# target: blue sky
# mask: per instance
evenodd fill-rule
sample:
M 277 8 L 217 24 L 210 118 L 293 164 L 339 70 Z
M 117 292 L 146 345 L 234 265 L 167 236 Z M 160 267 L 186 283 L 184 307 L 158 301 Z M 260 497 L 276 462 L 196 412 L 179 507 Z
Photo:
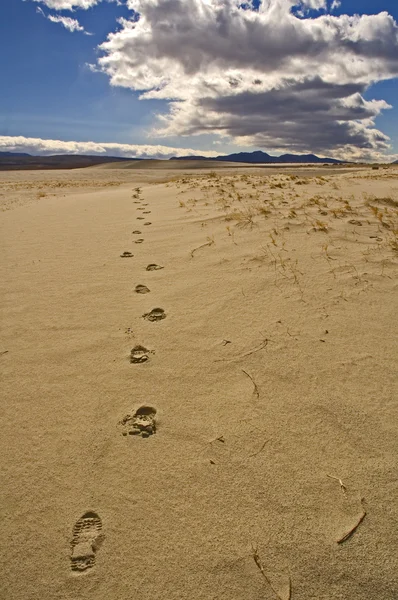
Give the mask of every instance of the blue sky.
M 12 58 L 1 66 L 4 87 L 0 99 L 0 135 L 25 135 L 31 137 L 50 137 L 57 139 L 132 142 L 132 134 L 141 140 L 142 131 L 151 120 L 154 108 L 152 104 L 138 101 L 137 94 L 120 88 L 112 88 L 105 75 L 91 72 L 86 63 L 96 63 L 97 47 L 115 27 L 117 17 L 130 15 L 125 7 L 105 2 L 90 10 L 73 13 L 94 36 L 85 36 L 78 32 L 71 33 L 58 24 L 48 21 L 36 12 L 37 5 L 32 2 L 20 0 L 0 0 L 0 51 Z M 70 11 L 62 11 L 61 14 L 71 16 Z
M 130 18 L 135 14 L 123 3 L 103 1 L 87 10 L 55 10 L 50 8 L 52 0 L 45 0 L 41 3 L 30 0 L 0 0 L 0 53 L 5 58 L 0 65 L 2 86 L 0 97 L 0 138 L 19 136 L 36 139 L 135 145 L 147 144 L 221 153 L 239 150 L 258 149 L 275 152 L 307 150 L 327 154 L 328 144 L 314 136 L 316 147 L 304 148 L 299 134 L 296 140 L 290 131 L 273 146 L 274 129 L 269 129 L 261 114 L 259 129 L 264 128 L 263 136 L 252 135 L 256 128 L 252 121 L 236 135 L 231 119 L 224 118 L 216 111 L 225 100 L 226 91 L 219 91 L 211 103 L 198 92 L 195 98 L 178 98 L 185 112 L 168 124 L 161 135 L 153 132 L 158 123 L 158 115 L 168 116 L 175 92 L 171 90 L 168 96 L 158 92 L 157 85 L 153 85 L 155 99 L 139 100 L 140 90 L 135 88 L 139 75 L 132 74 L 132 81 L 125 87 L 111 84 L 111 75 L 108 67 L 93 71 L 88 65 L 95 65 L 104 52 L 98 49 L 110 33 L 124 28 L 116 22 L 119 17 Z M 391 138 L 392 148 L 386 153 L 398 155 L 398 79 L 390 78 L 361 91 L 364 101 L 379 100 L 392 105 L 393 109 L 383 110 L 375 117 L 376 128 Z M 341 5 L 330 12 L 333 16 L 372 14 L 386 11 L 398 22 L 398 2 L 394 0 L 342 0 Z M 81 31 L 68 31 L 61 23 L 49 21 L 48 16 L 76 18 L 89 35 Z M 195 126 L 199 119 L 200 107 L 208 105 L 214 116 L 208 128 L 203 124 Z M 315 19 L 326 11 L 307 11 L 299 16 L 303 19 Z M 184 65 L 184 86 L 189 87 L 194 75 L 186 74 Z M 125 78 L 125 63 L 116 65 L 121 77 Z M 104 53 L 114 58 L 115 48 Z M 183 119 L 191 124 L 184 129 Z M 246 94 L 253 96 L 253 90 L 245 90 Z M 174 15 L 170 15 L 170 23 L 174 22 Z M 149 0 L 160 4 L 162 0 Z M 199 112 L 193 115 L 194 108 Z M 45 14 L 38 11 L 39 6 Z M 250 64 L 244 67 L 250 70 Z

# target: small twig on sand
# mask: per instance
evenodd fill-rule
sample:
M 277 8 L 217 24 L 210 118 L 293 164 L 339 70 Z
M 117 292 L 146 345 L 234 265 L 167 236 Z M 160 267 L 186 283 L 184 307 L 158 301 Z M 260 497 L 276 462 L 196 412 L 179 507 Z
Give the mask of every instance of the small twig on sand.
M 240 358 L 244 358 L 253 354 L 263 349 L 268 345 L 269 339 L 267 338 L 265 338 L 259 347 L 247 352 L 240 356 Z
M 249 455 L 249 459 L 251 457 L 254 457 L 261 453 L 264 448 L 269 442 L 271 438 L 267 440 L 262 444 L 262 445 L 260 449 L 254 453 Z
M 223 435 L 221 435 L 217 437 L 209 442 L 210 444 L 216 441 L 218 441 L 222 443 L 225 443 L 225 439 Z
M 344 494 L 345 495 L 346 495 L 347 489 L 346 487 L 340 478 L 327 474 L 327 478 L 328 477 L 335 480 L 339 482 L 340 486 L 341 489 Z
M 207 246 L 210 246 L 214 244 L 215 243 L 214 240 L 209 240 L 209 241 L 203 244 L 198 247 L 193 249 L 191 252 L 191 256 L 192 258 L 194 257 L 194 253 L 198 250 Z
M 244 370 L 242 368 L 242 372 L 252 381 L 254 388 L 253 394 L 254 393 L 256 396 L 258 400 L 260 396 L 260 395 L 258 387 L 254 380 L 252 376 Z
M 348 540 L 355 532 L 366 516 L 366 511 L 364 507 L 364 500 L 365 499 L 361 498 L 361 502 L 362 512 L 357 521 L 355 525 L 343 536 L 337 540 L 337 544 L 341 544 Z
M 291 600 L 291 580 L 289 576 L 289 583 L 288 592 L 285 596 L 281 596 L 279 592 L 274 588 L 269 578 L 266 574 L 260 558 L 258 553 L 258 549 L 252 546 L 253 554 L 253 558 L 264 579 L 267 583 L 276 596 L 281 600 Z
M 288 586 L 288 591 L 287 600 L 291 600 L 292 592 L 292 585 L 290 575 L 289 577 Z
M 236 356 L 229 358 L 217 359 L 213 362 L 230 362 L 237 359 L 245 358 L 267 347 L 269 341 L 272 341 L 267 338 L 265 339 L 264 339 L 260 346 L 257 347 L 252 350 L 248 351 L 241 355 Z

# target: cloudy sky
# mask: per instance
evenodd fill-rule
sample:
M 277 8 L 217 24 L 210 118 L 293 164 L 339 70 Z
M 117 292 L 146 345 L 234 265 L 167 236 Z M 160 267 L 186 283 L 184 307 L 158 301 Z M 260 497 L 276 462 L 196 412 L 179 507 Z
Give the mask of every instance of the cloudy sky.
M 33 154 L 80 153 L 166 158 L 172 155 L 199 154 L 213 155 L 261 149 L 272 154 L 313 152 L 321 156 L 367 160 L 398 159 L 398 0 L 0 0 L 0 50 L 3 60 L 0 67 L 2 87 L 0 98 L 0 151 L 28 152 Z

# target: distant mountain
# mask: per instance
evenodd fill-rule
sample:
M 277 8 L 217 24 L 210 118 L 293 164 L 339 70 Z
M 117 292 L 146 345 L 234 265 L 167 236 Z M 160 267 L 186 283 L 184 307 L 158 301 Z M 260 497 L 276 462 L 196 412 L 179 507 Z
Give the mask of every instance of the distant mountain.
M 255 151 L 253 152 L 246 152 L 236 153 L 224 156 L 219 156 L 211 158 L 207 158 L 202 156 L 197 156 L 173 157 L 177 160 L 189 160 L 194 159 L 199 160 L 211 160 L 231 162 L 239 162 L 252 164 L 269 163 L 281 164 L 282 163 L 305 163 L 328 164 L 343 164 L 345 161 L 329 158 L 321 158 L 313 154 L 304 155 L 286 154 L 278 157 L 270 155 L 262 151 Z
M 315 163 L 320 164 L 318 163 L 327 164 L 342 164 L 347 161 L 341 161 L 336 159 L 328 158 L 321 158 L 313 154 L 301 155 L 287 154 L 283 155 L 279 157 L 279 162 L 296 163 Z
M 398 164 L 398 159 L 397 161 L 395 161 L 391 164 Z
M 142 160 L 135 158 L 127 158 L 104 156 L 76 155 L 33 156 L 28 154 L 19 153 L 3 152 L 0 155 L 0 171 L 5 170 L 29 170 L 66 169 L 83 168 L 105 163 L 114 162 L 137 161 Z
M 214 159 L 215 160 L 230 162 L 258 163 L 274 163 L 278 162 L 278 158 L 261 151 L 256 151 L 252 152 L 246 152 L 234 153 L 230 155 L 226 156 L 219 156 Z
M 0 171 L 7 170 L 28 170 L 51 169 L 66 169 L 83 168 L 106 163 L 110 163 L 132 161 L 139 161 L 148 162 L 148 159 L 105 156 L 75 155 L 34 156 L 26 153 L 0 152 Z M 169 160 L 188 161 L 200 161 L 209 162 L 213 161 L 242 163 L 249 164 L 284 164 L 288 163 L 315 164 L 342 164 L 345 162 L 329 158 L 321 158 L 313 154 L 304 155 L 286 154 L 278 157 L 270 155 L 262 151 L 256 151 L 252 152 L 243 152 L 209 158 L 198 155 L 194 156 L 174 157 Z M 161 162 L 169 162 L 165 160 Z
M 4 152 L 3 152 L 0 152 L 0 157 L 6 156 L 7 157 L 25 157 L 30 156 L 29 154 L 25 153 Z

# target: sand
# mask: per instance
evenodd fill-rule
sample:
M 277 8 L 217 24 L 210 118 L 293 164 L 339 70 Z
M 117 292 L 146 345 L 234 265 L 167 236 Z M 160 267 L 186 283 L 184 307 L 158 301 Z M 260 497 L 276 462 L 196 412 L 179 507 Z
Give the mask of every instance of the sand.
M 1 388 L 1 600 L 152 600 L 156 598 L 198 600 L 394 600 L 398 597 L 397 542 L 397 363 L 398 169 L 234 169 L 212 170 L 108 169 L 96 167 L 74 171 L 1 173 Z M 151 263 L 164 268 L 146 271 Z

